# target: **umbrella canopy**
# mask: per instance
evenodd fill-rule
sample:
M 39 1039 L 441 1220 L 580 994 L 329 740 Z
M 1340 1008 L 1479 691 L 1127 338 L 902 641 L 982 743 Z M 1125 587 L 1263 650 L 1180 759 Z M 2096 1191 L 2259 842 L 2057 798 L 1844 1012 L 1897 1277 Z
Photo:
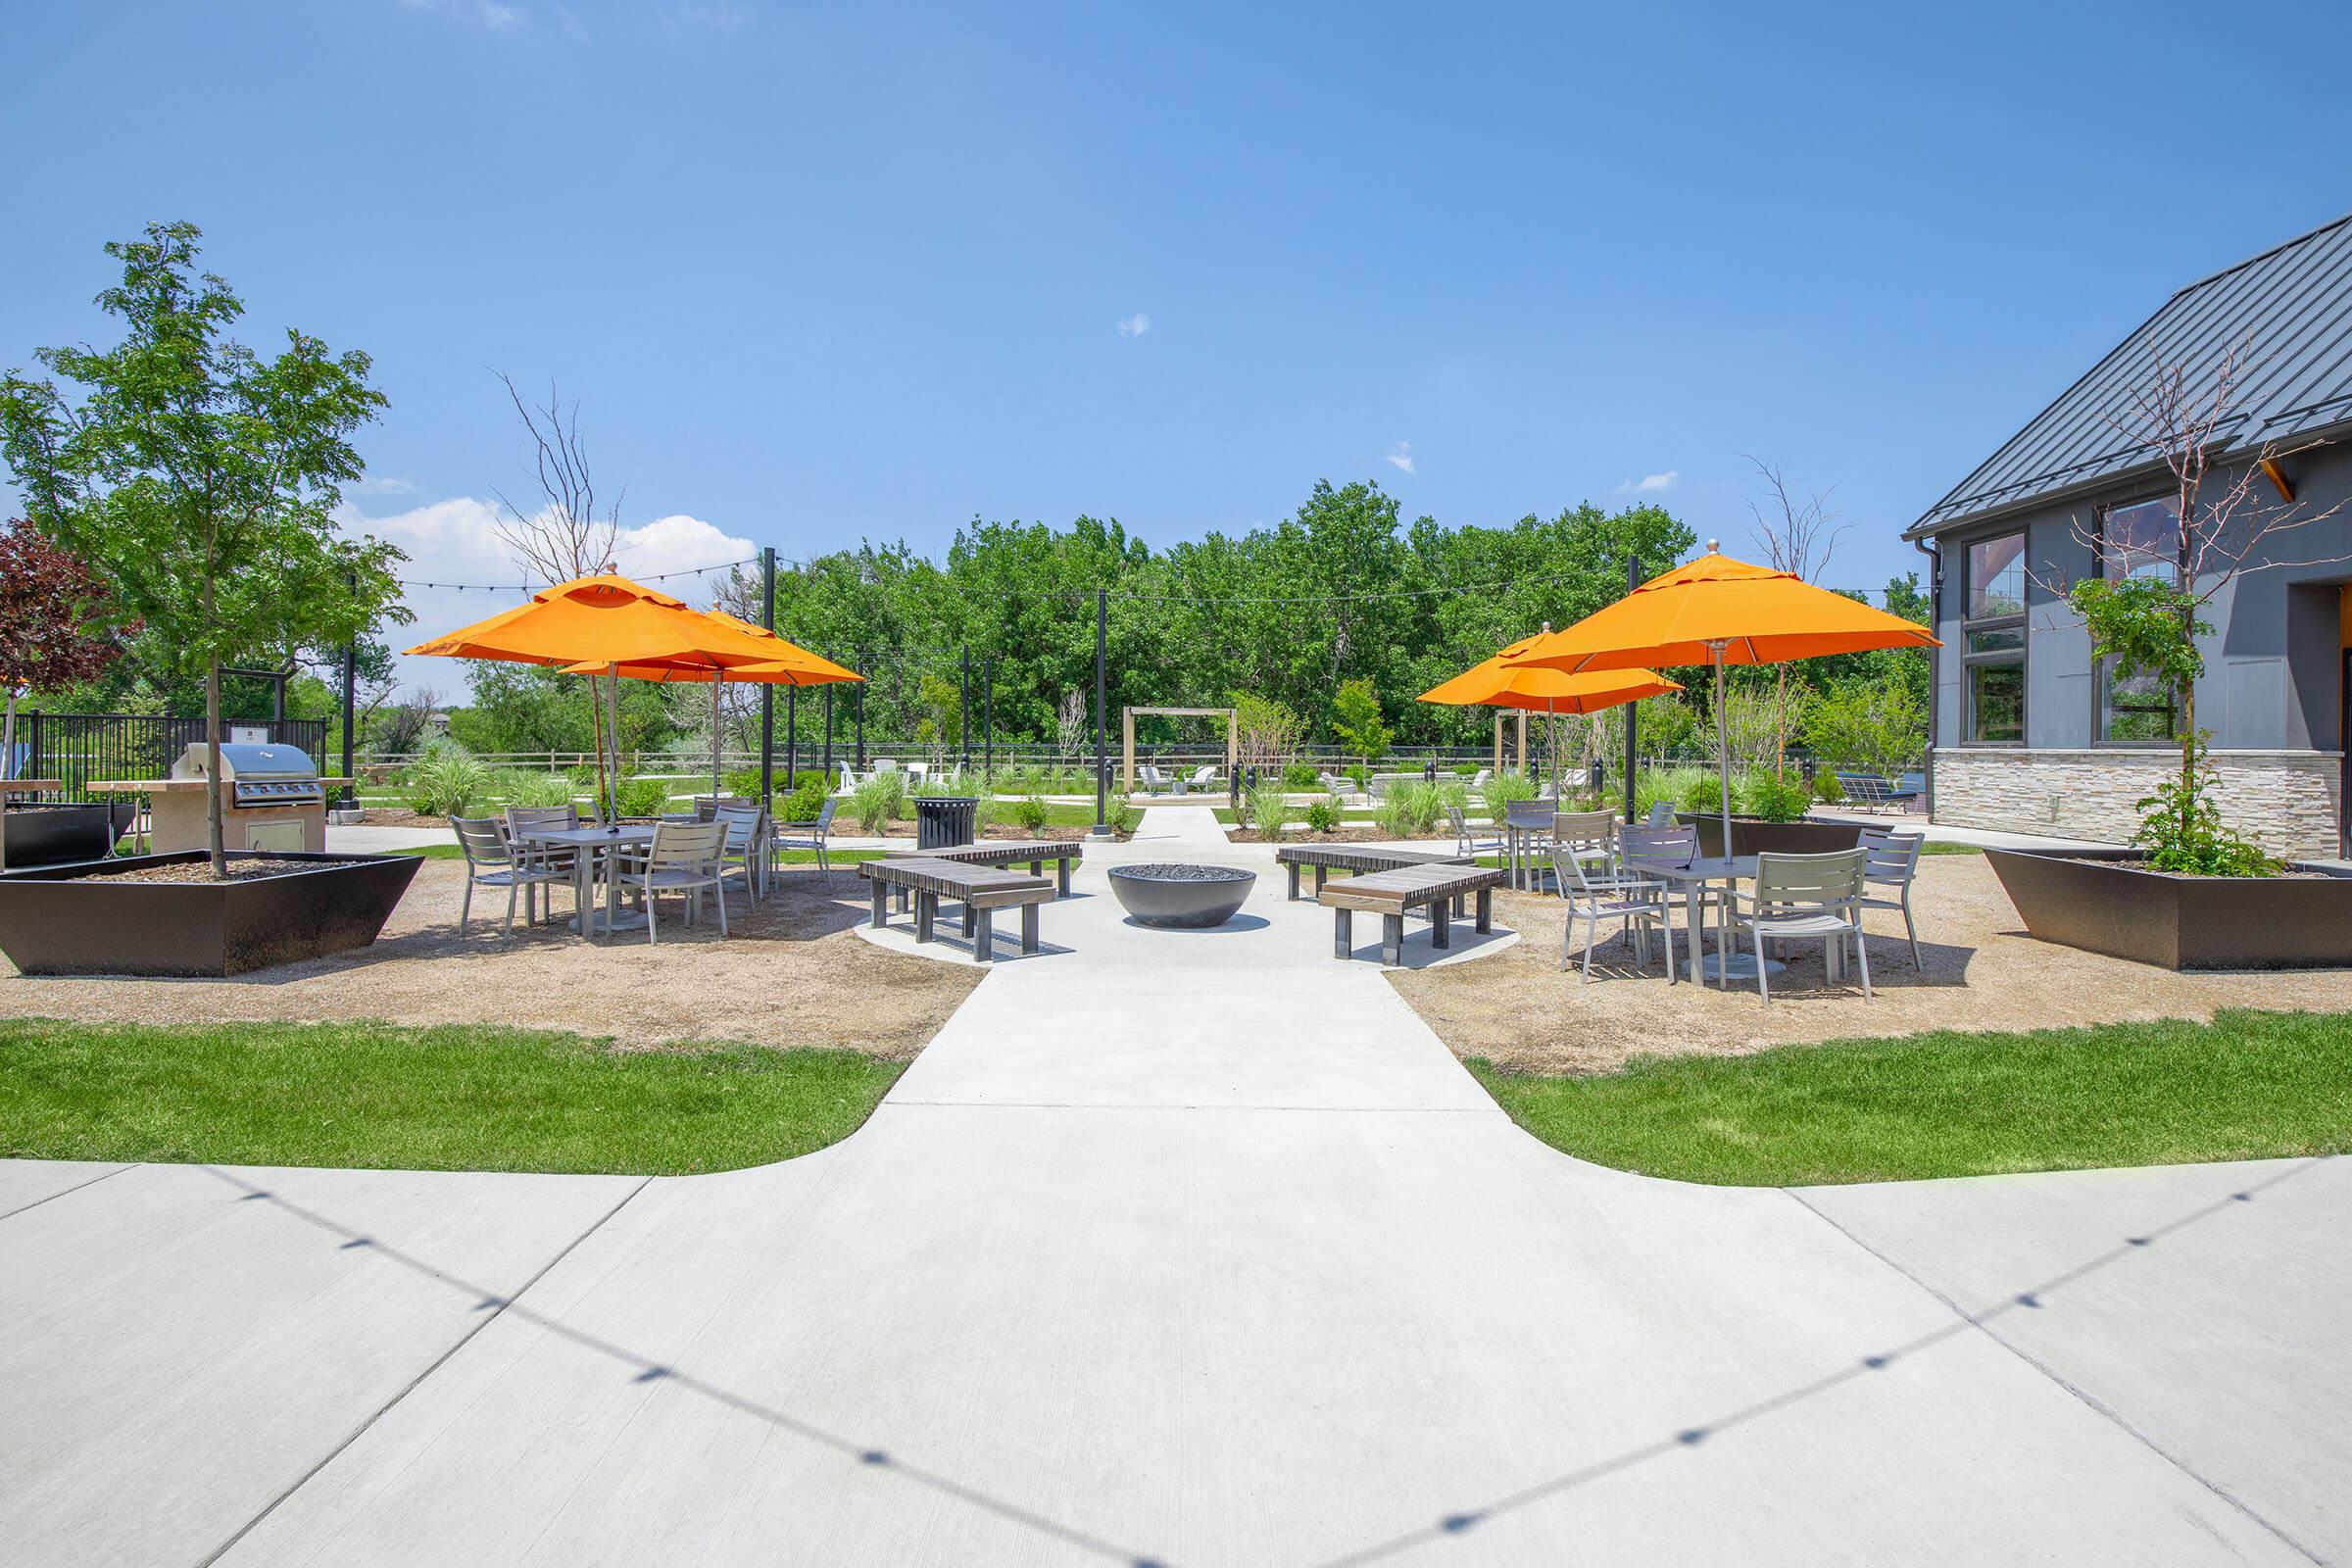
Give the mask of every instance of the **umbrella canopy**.
M 409 654 L 495 660 L 564 666 L 593 663 L 599 673 L 637 663 L 685 663 L 707 668 L 776 662 L 780 648 L 800 653 L 768 634 L 757 637 L 689 607 L 682 601 L 616 575 L 603 574 L 561 583 L 535 593 L 529 603 L 407 650 Z
M 613 673 L 622 677 L 654 681 L 707 682 L 714 679 L 802 686 L 863 680 L 863 675 L 801 648 L 765 628 L 719 610 L 699 612 L 736 636 L 748 638 L 766 652 L 765 661 L 750 664 L 718 665 L 695 657 L 633 661 L 611 667 L 602 660 L 578 662 L 565 666 L 566 672 L 590 674 Z
M 1438 704 L 1504 707 L 1561 713 L 1593 712 L 1665 692 L 1682 690 L 1681 685 L 1647 669 L 1603 670 L 1573 673 L 1544 666 L 1513 665 L 1509 662 L 1514 650 L 1528 645 L 1522 642 L 1421 695 L 1418 700 Z
M 1711 540 L 1705 554 L 1645 583 L 1625 597 L 1565 629 L 1537 637 L 1502 657 L 1514 663 L 1579 671 L 1702 664 L 1758 664 L 1879 649 L 1940 646 L 1928 629 L 1854 600 L 1806 583 L 1794 574 L 1727 558 Z

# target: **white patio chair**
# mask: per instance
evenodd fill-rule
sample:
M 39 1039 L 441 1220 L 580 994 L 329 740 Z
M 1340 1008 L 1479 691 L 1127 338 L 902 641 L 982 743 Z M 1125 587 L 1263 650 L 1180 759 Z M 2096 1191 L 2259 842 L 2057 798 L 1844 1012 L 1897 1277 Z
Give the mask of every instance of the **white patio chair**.
M 1187 782 L 1189 789 L 1202 789 L 1214 785 L 1219 769 L 1213 765 L 1202 765 L 1195 770 Z
M 1555 888 L 1562 898 L 1569 898 L 1568 886 L 1557 876 L 1557 864 L 1564 853 L 1588 863 L 1599 866 L 1603 876 L 1615 875 L 1618 822 L 1614 813 L 1607 810 L 1554 813 L 1551 835 L 1551 854 L 1555 868 Z
M 1672 966 L 1671 941 L 1667 926 L 1666 885 L 1654 878 L 1615 874 L 1605 861 L 1596 862 L 1578 853 L 1572 844 L 1562 843 L 1554 845 L 1551 859 L 1568 908 L 1558 968 L 1566 970 L 1575 948 L 1577 921 L 1586 921 L 1582 980 L 1589 985 L 1599 924 L 1610 919 L 1619 922 L 1620 934 L 1633 942 L 1637 964 L 1647 964 L 1648 934 L 1651 926 L 1659 927 L 1669 972 Z
M 814 820 L 777 823 L 772 847 L 776 850 L 812 850 L 816 853 L 819 869 L 829 871 L 829 835 L 836 811 L 838 802 L 828 797 Z
M 510 895 L 504 929 L 505 936 L 512 937 L 517 895 L 527 893 L 534 901 L 537 888 L 571 884 L 571 869 L 558 870 L 517 856 L 504 824 L 494 818 L 452 818 L 452 824 L 466 863 L 466 881 L 462 902 L 459 935 L 463 938 L 469 918 L 471 894 L 477 885 L 506 888 Z M 525 903 L 526 920 L 534 916 L 534 905 Z
M 1858 846 L 1866 855 L 1865 880 L 1868 887 L 1894 889 L 1892 898 L 1866 895 L 1860 899 L 1858 907 L 1895 909 L 1902 913 L 1917 972 L 1924 972 L 1910 901 L 1913 882 L 1924 844 L 1924 835 L 1882 829 L 1864 829 L 1859 836 Z
M 648 921 L 649 943 L 658 943 L 658 902 L 661 894 L 677 892 L 685 901 L 685 923 L 694 924 L 705 890 L 715 898 L 721 935 L 728 934 L 722 858 L 728 829 L 722 821 L 706 822 L 657 824 L 652 841 L 641 849 L 623 847 L 614 880 L 620 887 L 641 893 Z
M 1757 982 L 1763 1004 L 1769 1005 L 1769 967 L 1765 960 L 1765 943 L 1817 936 L 1824 940 L 1826 965 L 1832 943 L 1842 953 L 1848 941 L 1857 959 L 1865 1001 L 1872 997 L 1866 949 L 1860 927 L 1860 906 L 1865 886 L 1866 851 L 1858 848 L 1825 855 L 1760 855 L 1754 895 L 1736 895 L 1735 929 L 1747 931 L 1754 944 Z
M 719 806 L 714 820 L 726 829 L 721 856 L 721 874 L 726 874 L 729 861 L 742 872 L 747 900 L 757 900 L 764 895 L 767 885 L 767 850 L 771 835 L 765 810 L 752 803 Z
M 1471 779 L 1467 787 L 1474 794 L 1483 791 L 1493 776 L 1493 769 L 1481 767 Z

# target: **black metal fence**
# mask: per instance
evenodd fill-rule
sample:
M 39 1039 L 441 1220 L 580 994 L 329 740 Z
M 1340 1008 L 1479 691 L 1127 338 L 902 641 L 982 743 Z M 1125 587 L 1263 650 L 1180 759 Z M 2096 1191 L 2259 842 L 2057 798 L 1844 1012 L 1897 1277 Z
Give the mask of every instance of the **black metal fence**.
M 189 746 L 204 741 L 204 718 L 154 715 L 53 713 L 30 711 L 17 714 L 16 754 L 4 771 L 21 778 L 60 778 L 67 799 L 92 800 L 86 787 L 93 780 L 164 778 Z M 320 719 L 223 720 L 223 741 L 256 733 L 270 743 L 296 746 L 327 771 L 329 761 L 320 755 L 327 740 L 328 721 Z

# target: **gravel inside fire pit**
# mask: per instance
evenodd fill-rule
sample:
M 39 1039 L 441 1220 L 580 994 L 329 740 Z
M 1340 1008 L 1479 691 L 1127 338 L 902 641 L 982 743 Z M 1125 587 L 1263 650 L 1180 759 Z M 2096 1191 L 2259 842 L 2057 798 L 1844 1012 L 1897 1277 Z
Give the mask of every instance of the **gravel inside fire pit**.
M 1167 882 L 1227 882 L 1250 878 L 1255 873 L 1240 868 L 1206 864 L 1179 863 L 1152 863 L 1111 868 L 1113 875 Z

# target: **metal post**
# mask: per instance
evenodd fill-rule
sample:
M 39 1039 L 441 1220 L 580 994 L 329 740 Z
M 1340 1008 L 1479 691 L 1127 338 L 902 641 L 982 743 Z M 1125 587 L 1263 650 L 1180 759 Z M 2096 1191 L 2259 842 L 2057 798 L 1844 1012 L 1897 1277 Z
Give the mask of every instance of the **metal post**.
M 764 806 L 774 800 L 773 757 L 774 723 L 773 686 L 762 682 L 760 691 L 761 741 L 760 777 L 760 801 Z M 762 626 L 772 633 L 774 625 L 776 558 L 773 547 L 763 547 L 760 556 L 763 582 L 762 599 Z
M 342 685 L 343 738 L 341 752 L 341 773 L 347 781 L 342 787 L 339 808 L 354 808 L 357 805 L 355 784 L 349 782 L 355 775 L 356 680 L 357 633 L 343 650 Z M 357 593 L 356 572 L 351 577 L 352 592 Z
M 1626 757 L 1624 762 L 1624 796 L 1626 819 L 1631 824 L 1636 818 L 1636 753 L 1638 733 L 1637 704 L 1629 703 L 1625 707 L 1625 725 Z M 1642 566 L 1639 558 L 1628 556 L 1628 594 L 1640 586 Z
M 857 692 L 854 716 L 855 726 L 855 770 L 862 774 L 866 765 L 863 729 L 863 710 L 864 693 L 867 682 L 860 681 Z M 861 675 L 868 672 L 866 655 L 860 650 L 857 668 Z
M 795 685 L 786 687 L 787 705 L 786 729 L 786 780 L 788 789 L 797 788 L 797 695 L 799 687 Z
M 1096 795 L 1097 814 L 1091 836 L 1098 839 L 1106 839 L 1112 836 L 1106 818 L 1106 645 L 1107 590 L 1098 589 L 1096 669 Z
M 968 643 L 962 645 L 960 653 L 958 764 L 959 774 L 969 772 L 969 704 L 971 676 Z
M 983 722 L 984 742 L 983 776 L 993 775 L 993 654 L 983 656 Z

